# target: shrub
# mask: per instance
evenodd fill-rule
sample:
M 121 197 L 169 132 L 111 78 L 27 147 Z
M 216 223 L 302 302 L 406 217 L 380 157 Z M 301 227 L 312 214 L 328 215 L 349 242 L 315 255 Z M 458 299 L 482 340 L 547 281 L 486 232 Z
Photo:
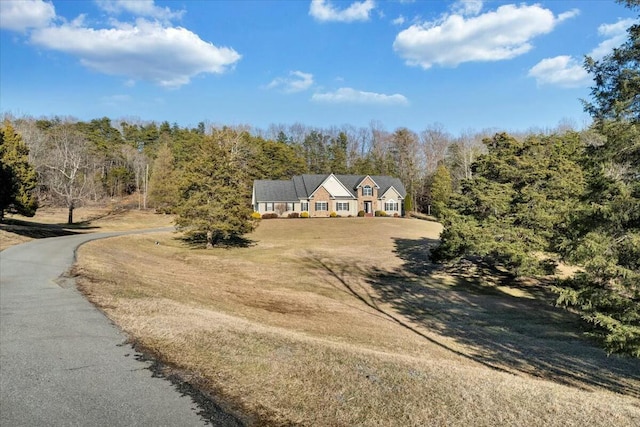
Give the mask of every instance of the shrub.
M 399 216 L 399 214 L 398 213 L 394 213 L 393 217 L 394 216 L 396 218 L 400 217 Z
M 300 214 L 297 212 L 292 212 L 288 214 L 288 218 L 299 218 Z
M 258 212 L 253 212 L 251 215 L 252 218 L 255 219 L 260 219 L 262 217 L 260 213 Z
M 330 217 L 333 218 L 337 217 L 338 216 L 337 213 L 332 211 L 330 214 Z
M 386 211 L 376 210 L 374 214 L 377 217 L 386 217 L 387 215 Z
M 365 215 L 365 214 L 364 210 L 360 210 L 359 212 L 358 210 L 357 216 L 360 217 L 364 217 Z
M 300 213 L 300 218 L 309 218 L 309 213 L 306 211 L 304 211 Z
M 262 219 L 269 219 L 278 218 L 278 214 L 276 213 L 266 213 L 262 215 Z

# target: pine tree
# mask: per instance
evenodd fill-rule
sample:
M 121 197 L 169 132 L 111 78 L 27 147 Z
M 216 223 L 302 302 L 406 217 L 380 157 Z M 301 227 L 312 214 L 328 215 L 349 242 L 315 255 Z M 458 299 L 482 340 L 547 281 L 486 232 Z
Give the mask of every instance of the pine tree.
M 0 192 L 0 221 L 6 212 L 16 213 L 27 216 L 34 216 L 38 206 L 36 197 L 33 192 L 37 184 L 37 175 L 34 169 L 28 161 L 29 149 L 8 121 L 0 129 L 0 177 L 2 181 Z
M 347 150 L 348 140 L 346 135 L 344 132 L 340 132 L 336 138 L 332 138 L 329 150 L 329 162 L 330 164 L 329 168 L 332 173 L 337 174 L 344 174 L 348 172 L 347 159 Z
M 177 215 L 176 224 L 190 237 L 198 241 L 206 241 L 207 247 L 228 243 L 234 243 L 243 235 L 251 231 L 254 225 L 251 218 L 251 181 L 247 172 L 248 153 L 245 139 L 249 136 L 245 133 L 228 128 L 214 129 L 211 135 L 206 135 L 194 149 L 189 160 L 177 178 L 180 195 L 180 199 L 176 211 Z

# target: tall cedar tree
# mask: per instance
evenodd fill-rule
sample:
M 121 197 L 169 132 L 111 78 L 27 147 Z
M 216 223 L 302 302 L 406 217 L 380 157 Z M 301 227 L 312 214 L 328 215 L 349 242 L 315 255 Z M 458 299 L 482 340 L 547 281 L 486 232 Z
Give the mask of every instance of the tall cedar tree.
M 33 192 L 37 184 L 37 173 L 28 161 L 29 148 L 8 121 L 0 128 L 0 176 L 2 183 L 0 190 L 0 221 L 4 216 L 5 212 L 17 213 L 26 216 L 33 216 L 38 206 L 36 197 Z
M 451 175 L 448 169 L 445 165 L 439 165 L 436 170 L 432 178 L 430 189 L 430 201 L 433 209 L 432 213 L 439 217 L 448 204 L 452 194 L 452 182 Z
M 444 260 L 467 256 L 481 256 L 488 262 L 505 267 L 517 275 L 544 273 L 548 266 L 536 256 L 541 252 L 554 252 L 562 240 L 568 218 L 579 204 L 578 198 L 585 186 L 581 166 L 577 163 L 583 149 L 579 134 L 571 132 L 560 136 L 531 136 L 521 142 L 503 133 L 484 140 L 488 153 L 480 156 L 472 166 L 473 178 L 462 181 L 462 192 L 451 197 L 451 209 L 443 208 L 440 213 L 445 227 L 440 245 L 434 252 L 434 258 Z
M 176 180 L 175 161 L 173 153 L 168 143 L 164 143 L 158 150 L 157 156 L 153 163 L 149 185 L 149 200 L 151 205 L 160 213 L 171 213 L 178 199 L 178 190 Z
M 197 241 L 205 241 L 208 248 L 216 245 L 234 243 L 243 235 L 253 230 L 254 224 L 251 218 L 251 181 L 248 177 L 247 168 L 247 133 L 228 128 L 214 129 L 211 135 L 205 135 L 193 149 L 190 158 L 177 178 L 180 196 L 176 211 L 177 215 L 176 224 L 191 238 Z
M 594 326 L 594 334 L 602 340 L 608 352 L 640 356 L 640 25 L 635 23 L 628 30 L 629 40 L 598 62 L 587 57 L 584 65 L 594 78 L 595 84 L 591 92 L 593 99 L 591 103 L 585 103 L 585 108 L 595 119 L 591 130 L 601 136 L 598 143 L 588 147 L 588 162 L 585 167 L 588 172 L 588 185 L 584 197 L 585 207 L 575 219 L 574 232 L 566 248 L 566 257 L 584 266 L 584 271 L 564 283 L 558 303 L 580 307 L 584 318 Z M 632 9 L 638 9 L 640 1 L 630 0 L 622 2 Z

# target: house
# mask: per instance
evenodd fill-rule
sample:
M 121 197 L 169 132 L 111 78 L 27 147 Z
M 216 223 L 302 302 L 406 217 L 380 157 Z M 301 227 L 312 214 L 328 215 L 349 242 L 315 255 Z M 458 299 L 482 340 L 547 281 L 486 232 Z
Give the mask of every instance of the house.
M 337 175 L 332 174 L 326 175 L 307 174 L 295 176 L 290 180 L 254 180 L 252 200 L 253 210 L 261 214 L 275 213 L 279 216 L 287 216 L 291 213 L 297 213 L 308 212 L 310 217 L 329 217 L 333 211 L 340 216 L 357 216 L 359 211 L 363 211 L 366 216 L 373 216 L 375 211 L 383 211 L 390 216 L 401 216 L 403 212 L 403 202 L 407 192 L 399 179 L 387 176 Z

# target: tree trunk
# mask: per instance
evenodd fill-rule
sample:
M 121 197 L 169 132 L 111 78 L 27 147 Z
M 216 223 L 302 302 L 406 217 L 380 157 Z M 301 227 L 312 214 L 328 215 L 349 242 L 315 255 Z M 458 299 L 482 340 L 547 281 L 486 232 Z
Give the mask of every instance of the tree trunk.
M 68 220 L 67 224 L 71 225 L 72 223 L 73 225 L 73 215 L 74 205 L 72 204 L 70 204 L 68 210 Z
M 207 243 L 206 248 L 209 249 L 213 248 L 213 232 L 210 230 L 208 230 L 207 233 Z

